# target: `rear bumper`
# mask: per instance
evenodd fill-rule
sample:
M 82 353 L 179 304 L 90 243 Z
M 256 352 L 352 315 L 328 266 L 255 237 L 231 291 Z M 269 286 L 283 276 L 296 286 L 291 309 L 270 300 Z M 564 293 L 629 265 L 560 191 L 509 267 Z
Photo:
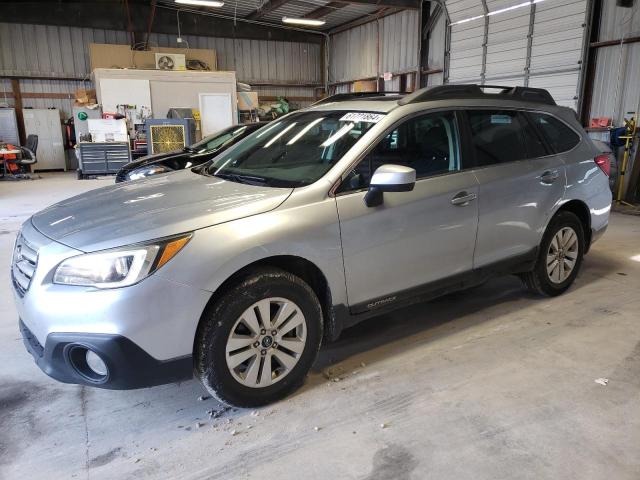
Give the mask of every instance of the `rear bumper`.
M 591 238 L 589 247 L 590 247 L 598 240 L 603 236 L 606 231 L 608 227 L 608 223 L 598 229 L 592 229 L 591 232 Z
M 121 335 L 90 333 L 50 333 L 43 347 L 37 339 L 24 323 L 20 320 L 20 328 L 24 345 L 42 371 L 49 376 L 61 382 L 86 385 L 101 388 L 122 390 L 149 387 L 189 379 L 193 377 L 193 364 L 191 355 L 162 361 L 155 359 L 132 341 Z M 107 367 L 107 375 L 96 375 L 84 361 L 87 349 L 97 354 Z

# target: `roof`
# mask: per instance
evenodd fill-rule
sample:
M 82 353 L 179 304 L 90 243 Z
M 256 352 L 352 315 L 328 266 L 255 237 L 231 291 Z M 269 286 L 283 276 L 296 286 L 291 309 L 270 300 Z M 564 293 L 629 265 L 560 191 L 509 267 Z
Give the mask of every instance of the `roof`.
M 361 111 L 385 113 L 389 112 L 398 106 L 398 101 L 403 97 L 399 95 L 393 96 L 366 98 L 351 100 L 347 100 L 324 103 L 309 107 L 308 109 L 330 111 L 340 110 L 349 111 Z

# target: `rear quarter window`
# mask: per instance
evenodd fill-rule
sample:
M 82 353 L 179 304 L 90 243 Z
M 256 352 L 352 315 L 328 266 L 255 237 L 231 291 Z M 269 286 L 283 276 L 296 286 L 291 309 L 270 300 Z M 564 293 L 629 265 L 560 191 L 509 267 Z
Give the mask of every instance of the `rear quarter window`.
M 530 117 L 539 130 L 545 137 L 548 143 L 551 147 L 554 153 L 560 153 L 568 151 L 574 148 L 580 141 L 580 136 L 572 129 L 563 122 L 556 118 L 550 115 L 539 113 L 530 113 Z

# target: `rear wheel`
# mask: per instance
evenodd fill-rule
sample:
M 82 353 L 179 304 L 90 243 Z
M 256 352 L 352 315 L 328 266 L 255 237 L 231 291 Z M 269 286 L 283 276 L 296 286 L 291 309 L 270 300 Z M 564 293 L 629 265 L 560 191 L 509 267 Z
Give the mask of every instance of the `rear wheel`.
M 521 277 L 525 285 L 532 291 L 539 294 L 551 296 L 559 295 L 568 289 L 576 278 L 580 268 L 585 248 L 584 231 L 582 224 L 575 214 L 565 211 L 561 211 L 552 219 L 542 240 L 536 264 L 533 271 L 522 274 Z
M 315 360 L 321 341 L 322 333 L 322 314 L 320 304 L 313 290 L 297 276 L 278 269 L 264 269 L 254 273 L 224 294 L 205 315 L 199 330 L 195 350 L 197 375 L 208 391 L 222 402 L 239 407 L 252 407 L 268 404 L 284 397 L 298 388 Z

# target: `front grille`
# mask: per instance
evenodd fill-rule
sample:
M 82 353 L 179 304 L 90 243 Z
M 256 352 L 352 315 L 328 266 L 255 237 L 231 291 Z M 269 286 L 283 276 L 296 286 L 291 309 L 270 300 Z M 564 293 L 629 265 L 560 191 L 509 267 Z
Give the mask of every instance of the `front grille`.
M 36 270 L 38 255 L 36 249 L 20 234 L 16 242 L 12 264 L 11 274 L 14 287 L 22 298 L 29 287 Z

